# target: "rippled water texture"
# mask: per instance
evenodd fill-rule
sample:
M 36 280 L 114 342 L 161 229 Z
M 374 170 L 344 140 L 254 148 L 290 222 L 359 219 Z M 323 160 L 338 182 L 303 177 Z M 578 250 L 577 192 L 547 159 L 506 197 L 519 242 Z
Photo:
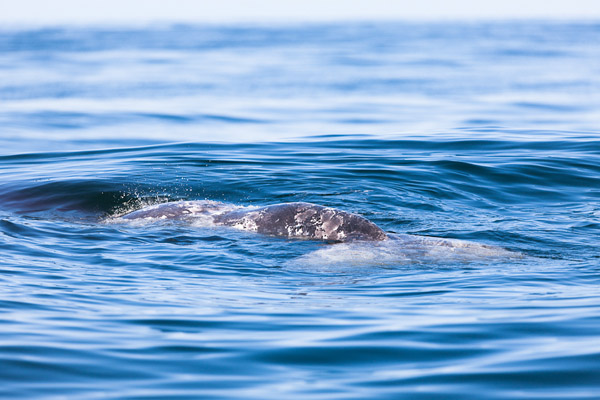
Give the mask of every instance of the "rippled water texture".
M 484 24 L 352 24 L 281 27 L 174 26 L 139 28 L 55 28 L 0 32 L 0 398 L 101 398 L 412 399 L 599 398 L 600 375 L 600 24 L 501 22 Z M 229 227 L 169 220 L 131 223 L 117 217 L 144 206 L 168 201 L 206 199 L 243 207 L 290 202 L 311 202 L 363 215 L 400 241 L 333 243 L 266 236 Z

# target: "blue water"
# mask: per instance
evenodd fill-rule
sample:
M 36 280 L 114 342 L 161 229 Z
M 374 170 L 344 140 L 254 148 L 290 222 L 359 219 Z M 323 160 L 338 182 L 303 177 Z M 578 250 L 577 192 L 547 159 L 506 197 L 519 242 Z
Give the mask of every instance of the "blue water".
M 193 399 L 201 398 L 310 399 L 411 399 L 600 398 L 600 23 L 525 22 L 409 24 L 405 23 L 274 26 L 174 26 L 0 29 L 0 398 Z M 115 217 L 146 205 L 182 199 L 210 199 L 247 207 L 303 200 L 358 213 L 391 233 L 458 239 L 508 250 L 495 256 L 458 256 L 454 249 L 442 246 L 430 252 L 364 243 L 335 244 L 271 237 L 229 228 L 167 222 L 141 225 L 109 222 Z

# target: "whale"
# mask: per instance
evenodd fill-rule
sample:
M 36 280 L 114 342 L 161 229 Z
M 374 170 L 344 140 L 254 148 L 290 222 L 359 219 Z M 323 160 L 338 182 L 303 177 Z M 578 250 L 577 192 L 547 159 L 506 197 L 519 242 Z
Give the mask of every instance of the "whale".
M 304 202 L 281 203 L 258 207 L 254 206 L 243 206 L 209 200 L 181 200 L 151 205 L 107 219 L 107 223 L 124 223 L 144 226 L 150 224 L 175 222 L 201 227 L 215 227 L 224 226 L 276 237 L 321 241 L 332 245 L 319 248 L 290 261 L 291 265 L 328 267 L 335 266 L 350 267 L 354 265 L 396 265 L 409 264 L 464 263 L 513 258 L 521 259 L 524 255 L 499 247 L 456 239 L 384 232 L 379 226 L 362 216 L 335 208 Z
M 275 204 L 261 207 L 245 207 L 208 200 L 197 200 L 193 201 L 176 201 L 150 206 L 122 215 L 120 219 L 141 221 L 156 220 L 201 220 L 210 225 L 221 226 L 227 226 L 266 235 L 295 239 L 304 239 L 337 242 L 362 241 L 383 241 L 388 239 L 388 235 L 374 223 L 359 215 L 334 208 L 306 202 L 296 202 Z

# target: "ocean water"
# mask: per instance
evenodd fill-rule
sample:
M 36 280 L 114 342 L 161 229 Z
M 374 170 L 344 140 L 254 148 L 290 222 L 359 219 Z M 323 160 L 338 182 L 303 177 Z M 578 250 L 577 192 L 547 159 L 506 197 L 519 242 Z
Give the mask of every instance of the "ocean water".
M 599 399 L 600 391 L 600 23 L 524 21 L 483 23 L 352 23 L 281 26 L 189 26 L 0 28 L 0 397 L 10 399 L 307 399 Z M 412 235 L 412 244 L 355 242 L 336 244 L 267 236 L 230 228 L 167 220 L 141 224 L 118 222 L 118 216 L 145 206 L 176 200 L 213 200 L 246 207 L 303 200 L 360 214 L 394 235 Z M 472 245 L 461 249 L 437 240 L 461 239 Z M 497 252 L 470 251 L 482 245 Z

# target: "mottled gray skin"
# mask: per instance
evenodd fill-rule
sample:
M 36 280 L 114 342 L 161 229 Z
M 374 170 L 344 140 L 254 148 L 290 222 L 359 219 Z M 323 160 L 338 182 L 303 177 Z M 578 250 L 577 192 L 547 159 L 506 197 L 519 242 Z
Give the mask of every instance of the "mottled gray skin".
M 209 218 L 216 225 L 230 226 L 240 229 L 257 232 L 262 234 L 294 238 L 332 241 L 341 242 L 356 240 L 380 241 L 389 238 L 377 225 L 358 215 L 335 209 L 314 204 L 300 202 L 279 204 L 258 208 L 241 208 L 216 202 L 206 201 L 183 201 L 158 205 L 132 212 L 121 217 L 128 220 L 141 219 L 191 219 L 201 217 Z
M 212 201 L 179 201 L 175 202 L 169 202 L 146 207 L 129 213 L 122 216 L 120 218 L 129 220 L 150 219 L 155 219 L 178 220 L 196 217 L 202 215 L 217 215 L 237 208 L 223 203 Z
M 215 223 L 258 232 L 263 234 L 295 238 L 315 239 L 333 241 L 368 240 L 383 240 L 388 237 L 377 225 L 358 215 L 331 208 L 313 204 L 297 202 L 273 205 L 251 210 L 238 210 L 225 213 L 215 217 Z

